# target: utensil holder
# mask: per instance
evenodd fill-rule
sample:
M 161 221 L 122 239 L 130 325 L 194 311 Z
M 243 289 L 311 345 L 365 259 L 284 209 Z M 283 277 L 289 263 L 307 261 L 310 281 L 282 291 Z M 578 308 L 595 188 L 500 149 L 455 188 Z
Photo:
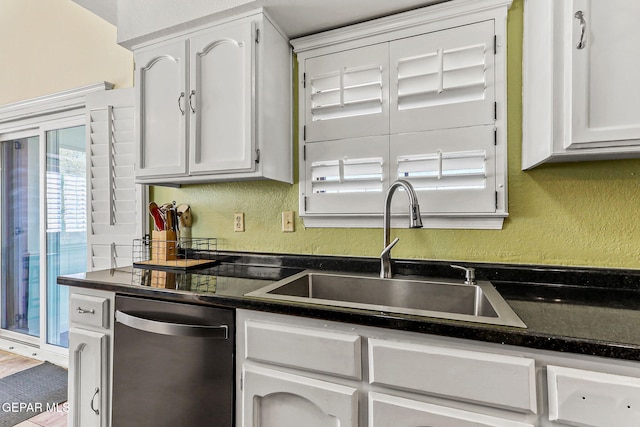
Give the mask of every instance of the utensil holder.
M 159 261 L 169 261 L 177 259 L 177 236 L 175 231 L 166 230 L 162 231 L 153 230 L 151 240 L 151 259 Z

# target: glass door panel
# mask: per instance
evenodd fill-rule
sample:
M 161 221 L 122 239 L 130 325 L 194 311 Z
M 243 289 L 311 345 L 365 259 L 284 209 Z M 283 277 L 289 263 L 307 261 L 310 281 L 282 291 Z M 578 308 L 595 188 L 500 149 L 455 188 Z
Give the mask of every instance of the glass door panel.
M 79 126 L 70 128 L 46 131 L 47 156 L 46 169 L 46 229 L 47 263 L 47 343 L 64 347 L 68 346 L 69 321 L 68 317 L 69 305 L 68 288 L 56 284 L 57 276 L 86 271 L 87 261 L 87 187 L 85 137 L 85 126 Z
M 2 238 L 2 283 L 1 288 L 2 314 L 1 325 L 3 329 L 38 337 L 40 332 L 40 173 L 39 138 L 38 136 L 7 141 L 2 143 Z

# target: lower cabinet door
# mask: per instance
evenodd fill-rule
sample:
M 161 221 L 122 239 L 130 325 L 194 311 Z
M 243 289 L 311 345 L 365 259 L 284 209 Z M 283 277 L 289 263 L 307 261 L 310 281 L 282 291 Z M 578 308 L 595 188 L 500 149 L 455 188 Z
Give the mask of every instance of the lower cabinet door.
M 243 379 L 242 402 L 243 406 L 241 426 L 246 427 L 358 427 L 358 398 L 357 389 L 324 381 L 246 364 L 243 370 Z
M 108 350 L 108 338 L 106 334 L 78 328 L 71 328 L 69 338 L 70 358 L 69 363 L 69 398 L 70 408 L 68 426 L 73 427 L 108 427 L 108 391 L 106 387 L 107 382 Z
M 369 427 L 412 427 L 427 426 L 450 427 L 534 427 L 533 425 L 457 409 L 427 403 L 374 392 L 370 392 L 369 397 Z

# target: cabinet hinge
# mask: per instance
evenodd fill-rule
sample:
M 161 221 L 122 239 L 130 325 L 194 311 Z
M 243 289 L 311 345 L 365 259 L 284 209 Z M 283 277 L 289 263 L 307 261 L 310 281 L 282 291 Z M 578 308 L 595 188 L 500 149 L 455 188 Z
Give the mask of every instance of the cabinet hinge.
M 306 141 L 306 125 L 304 125 L 303 128 L 303 141 Z
M 496 190 L 495 195 L 495 208 L 497 211 L 498 207 L 498 193 Z
M 256 149 L 255 152 L 256 150 L 256 157 L 255 162 L 257 165 L 260 161 L 260 149 Z
M 498 54 L 497 53 L 497 35 L 494 35 L 494 55 Z
M 497 128 L 495 128 L 494 131 L 494 146 L 497 146 Z
M 260 41 L 260 29 L 256 29 L 256 33 L 255 42 L 257 45 Z

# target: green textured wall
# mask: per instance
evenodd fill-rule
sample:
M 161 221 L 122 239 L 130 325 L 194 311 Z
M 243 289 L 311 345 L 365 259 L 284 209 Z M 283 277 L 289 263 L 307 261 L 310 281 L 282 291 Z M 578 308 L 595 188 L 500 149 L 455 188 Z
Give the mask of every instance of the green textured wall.
M 523 0 L 514 0 L 508 19 L 508 90 L 509 216 L 502 230 L 395 230 L 391 233 L 400 237 L 400 241 L 393 251 L 393 257 L 400 258 L 435 259 L 515 263 L 640 268 L 640 160 L 588 162 L 546 165 L 527 172 L 520 171 L 521 154 L 522 116 L 521 80 Z M 151 192 L 152 199 L 159 202 L 174 201 L 191 204 L 195 218 L 193 237 L 219 237 L 219 249 L 262 252 L 372 256 L 378 256 L 382 246 L 382 229 L 305 229 L 300 219 L 296 217 L 296 232 L 281 233 L 281 211 L 297 211 L 298 185 L 262 181 L 188 186 L 178 189 L 155 187 Z M 233 232 L 233 212 L 245 212 L 246 232 Z

